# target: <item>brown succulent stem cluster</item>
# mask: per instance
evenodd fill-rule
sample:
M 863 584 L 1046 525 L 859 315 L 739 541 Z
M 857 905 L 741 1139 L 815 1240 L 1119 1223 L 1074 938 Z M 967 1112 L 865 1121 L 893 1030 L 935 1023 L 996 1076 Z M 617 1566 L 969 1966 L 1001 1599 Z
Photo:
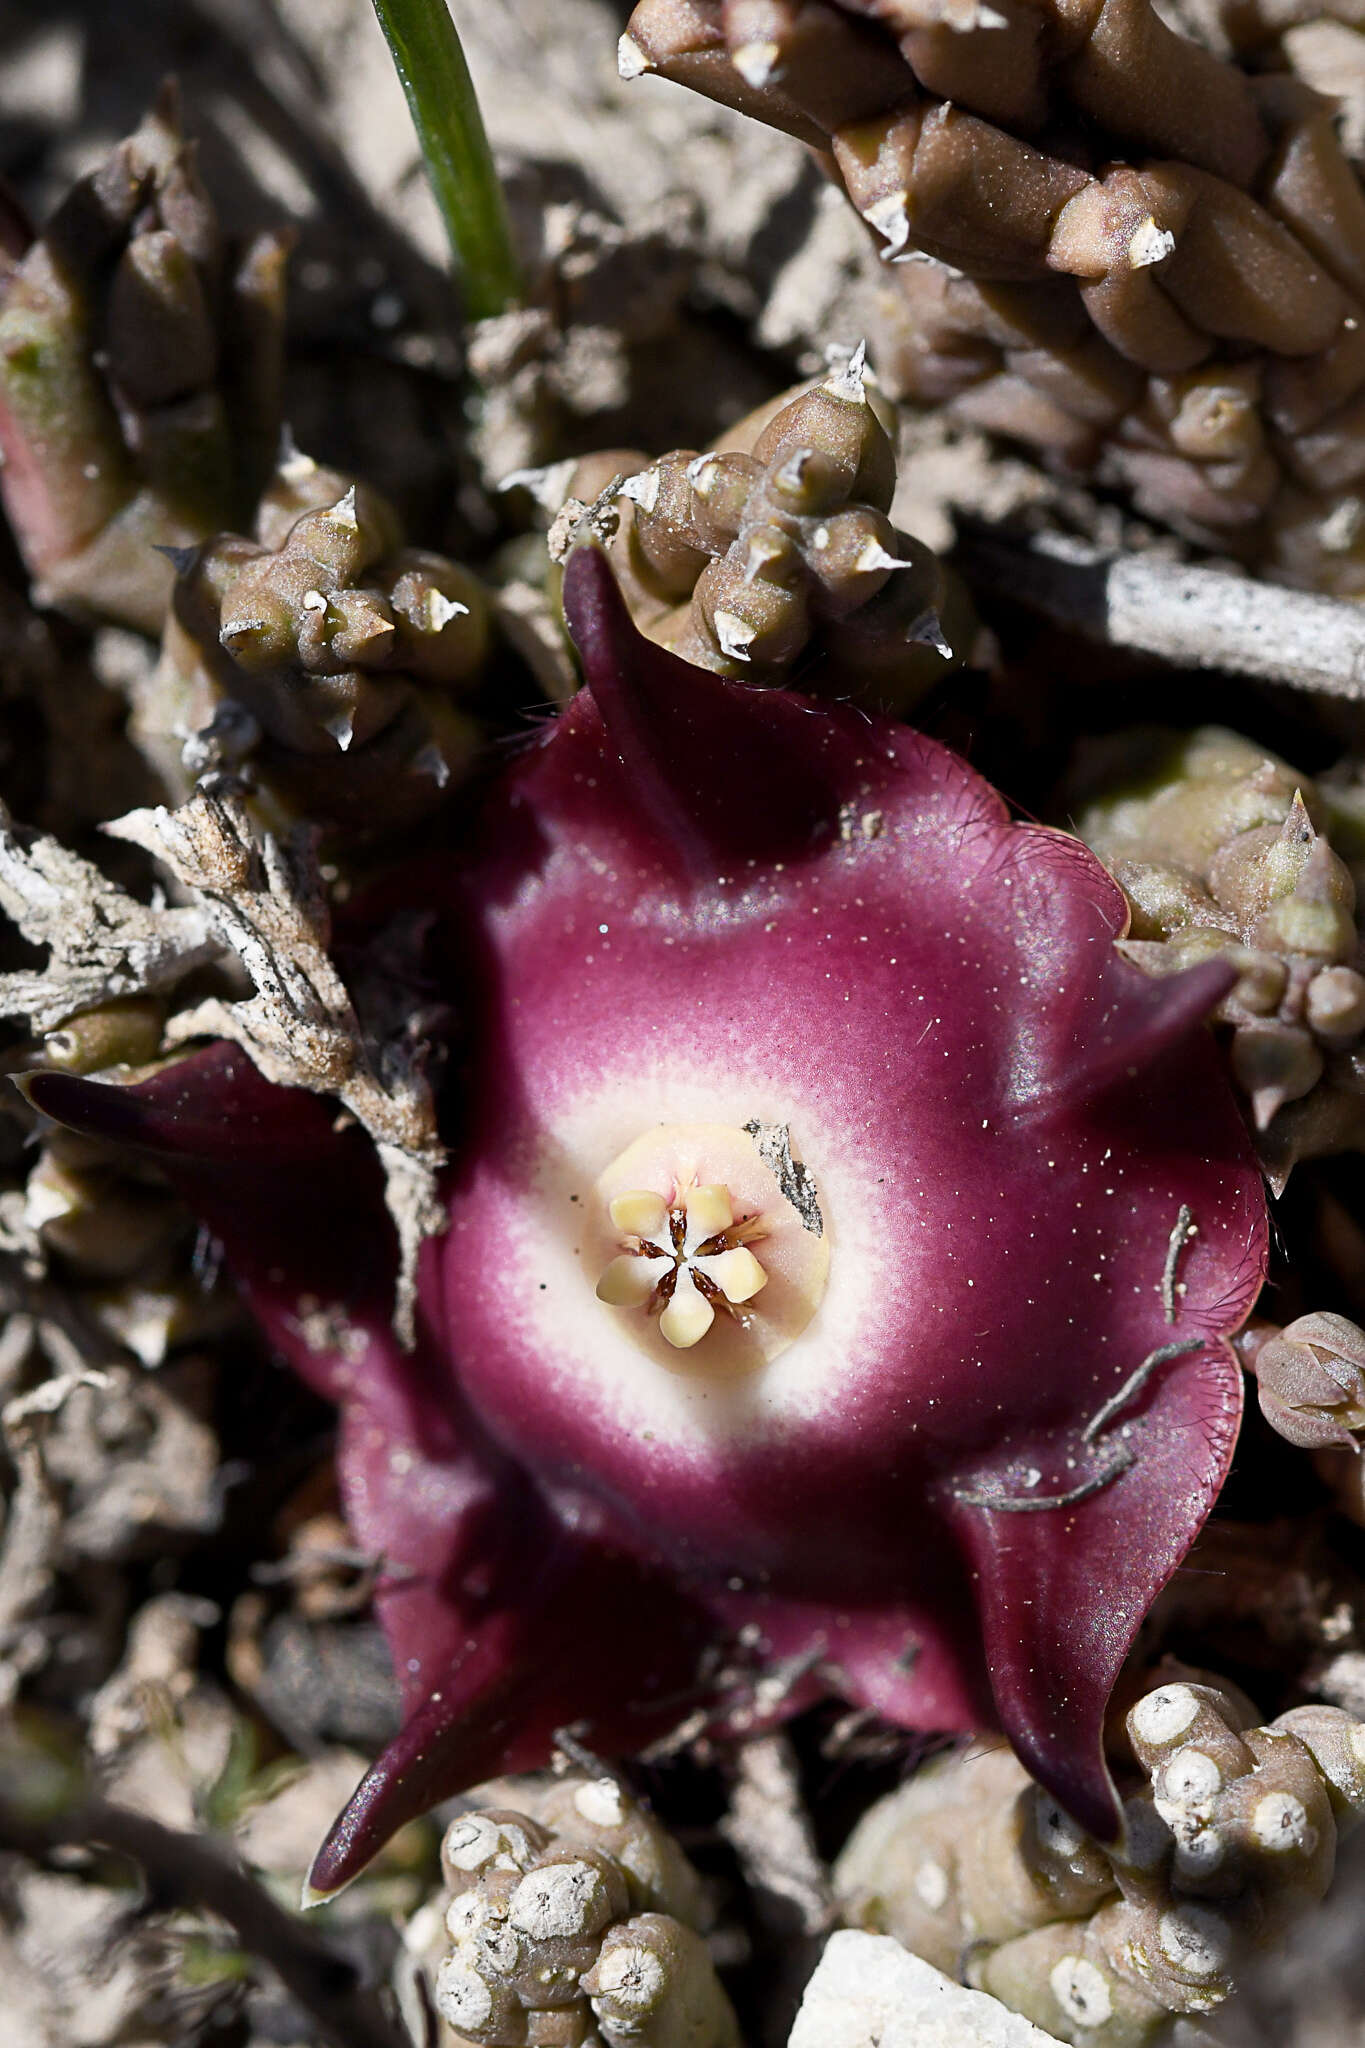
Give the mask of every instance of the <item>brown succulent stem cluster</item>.
M 1192 1682 L 1180 1676 L 1141 1696 L 1126 1716 L 1126 1762 L 1136 1788 L 1125 1804 L 1125 1845 L 1110 1852 L 1082 1834 L 1004 1749 L 964 1751 L 928 1768 L 865 1815 L 836 1866 L 836 1881 L 850 1919 L 889 1932 L 943 1970 L 986 1989 L 1061 2041 L 1093 2048 L 1139 2048 L 1164 2036 L 1173 2015 L 1207 2015 L 1229 1996 L 1246 1961 L 1323 1896 L 1331 1880 L 1337 1840 L 1365 1813 L 1365 1725 L 1338 1708 L 1305 1705 L 1262 1727 L 1256 1709 L 1235 1687 Z
M 0 265 L 0 491 L 40 601 L 155 634 L 164 615 L 173 572 L 156 547 L 189 545 L 223 525 L 247 522 L 272 465 L 279 432 L 286 241 L 268 232 L 239 245 L 224 236 L 180 128 L 175 93 L 168 89 L 134 134 L 74 186 L 40 236 L 25 247 L 22 231 L 12 227 Z
M 446 1832 L 441 1859 L 451 1893 L 444 1921 L 449 1946 L 436 1975 L 435 2001 L 455 2043 L 501 2048 L 740 2048 L 735 2016 L 716 1976 L 703 1935 L 708 1916 L 699 1879 L 667 1833 L 614 1779 L 577 1772 L 555 1782 L 515 1781 L 503 1789 L 517 1801 L 517 1810 L 492 1807 L 460 1815 Z
M 1144 0 L 648 0 L 640 0 L 620 49 L 624 75 L 655 71 L 796 134 L 818 151 L 896 270 L 904 301 L 903 344 L 883 365 L 897 391 L 1034 445 L 1060 464 L 1124 482 L 1142 511 L 1261 560 L 1283 578 L 1350 595 L 1365 588 L 1365 511 L 1354 513 L 1365 464 L 1365 193 L 1338 143 L 1328 102 L 1287 73 L 1256 77 L 1174 32 Z
M 1214 1014 L 1230 1030 L 1229 1055 L 1234 1077 L 1247 1098 L 1271 1181 L 1281 1188 L 1296 1159 L 1357 1146 L 1365 1129 L 1365 979 L 1353 867 L 1331 845 L 1330 803 L 1321 789 L 1246 739 L 1217 728 L 1203 728 L 1152 747 L 1150 735 L 1123 736 L 1126 761 L 1113 788 L 1081 809 L 1079 833 L 1110 867 L 1129 898 L 1132 923 L 1121 950 L 1152 975 L 1175 973 L 1206 959 L 1226 960 L 1239 977 Z M 1146 754 L 1147 773 L 1135 780 L 1132 761 Z
M 637 622 L 649 636 L 698 667 L 759 684 L 792 683 L 824 694 L 853 694 L 891 710 L 906 710 L 955 657 L 940 622 L 948 594 L 942 565 L 927 547 L 896 528 L 888 517 L 895 487 L 894 414 L 877 392 L 859 349 L 823 379 L 764 408 L 728 432 L 712 450 L 677 450 L 652 461 L 634 451 L 608 451 L 579 462 L 569 480 L 571 509 L 601 491 L 609 494 L 618 523 L 607 547 Z
M 259 503 L 255 539 L 224 533 L 181 556 L 159 665 L 134 713 L 135 731 L 173 789 L 185 794 L 204 775 L 248 773 L 286 815 L 309 815 L 367 835 L 410 823 L 429 811 L 472 756 L 478 731 L 463 701 L 477 681 L 489 639 L 489 608 L 479 579 L 443 555 L 405 546 L 395 510 L 378 492 L 290 450 Z

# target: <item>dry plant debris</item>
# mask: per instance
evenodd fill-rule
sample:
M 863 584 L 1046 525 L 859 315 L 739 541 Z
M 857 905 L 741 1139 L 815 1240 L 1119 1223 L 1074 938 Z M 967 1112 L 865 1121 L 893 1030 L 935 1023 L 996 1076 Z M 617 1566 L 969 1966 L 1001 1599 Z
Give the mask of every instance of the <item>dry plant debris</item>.
M 373 1139 L 384 1169 L 388 1204 L 401 1245 L 395 1325 L 411 1342 L 416 1258 L 425 1237 L 446 1227 L 435 1183 L 445 1155 L 437 1134 L 433 1101 L 425 1073 L 426 1043 L 408 1028 L 372 1046 L 329 951 L 330 913 L 316 859 L 317 829 L 299 825 L 283 840 L 255 832 L 241 798 L 198 794 L 176 812 L 159 808 L 130 814 L 107 827 L 112 835 L 145 847 L 200 901 L 221 949 L 238 960 L 255 986 L 255 996 L 237 1003 L 212 997 L 173 1018 L 166 1034 L 173 1045 L 206 1035 L 239 1043 L 271 1081 L 336 1096 Z
M 28 1019 L 33 1032 L 49 1034 L 76 1014 L 145 994 L 167 992 L 186 976 L 217 958 L 221 950 L 203 906 L 145 905 L 48 834 L 18 834 L 7 812 L 0 808 L 0 908 L 32 945 L 48 948 L 49 958 L 43 969 L 0 974 L 0 1014 Z
M 236 960 L 254 985 L 255 995 L 237 1003 L 213 995 L 174 1016 L 166 1028 L 168 1046 L 211 1035 L 240 1044 L 271 1081 L 336 1096 L 373 1138 L 383 1166 L 402 1260 L 395 1323 L 411 1339 L 414 1264 L 424 1237 L 445 1227 L 434 1184 L 445 1155 L 437 1134 L 419 1019 L 408 1017 L 376 1044 L 368 1037 L 329 951 L 331 916 L 317 862 L 317 828 L 296 826 L 285 839 L 256 831 L 240 796 L 197 794 L 176 812 L 158 806 L 111 821 L 105 830 L 152 853 L 192 901 L 179 907 L 145 906 L 47 836 L 24 849 L 8 828 L 0 842 L 0 892 L 24 936 L 50 948 L 45 970 L 0 977 L 0 1008 L 48 1033 L 95 1006 L 171 987 L 208 961 Z

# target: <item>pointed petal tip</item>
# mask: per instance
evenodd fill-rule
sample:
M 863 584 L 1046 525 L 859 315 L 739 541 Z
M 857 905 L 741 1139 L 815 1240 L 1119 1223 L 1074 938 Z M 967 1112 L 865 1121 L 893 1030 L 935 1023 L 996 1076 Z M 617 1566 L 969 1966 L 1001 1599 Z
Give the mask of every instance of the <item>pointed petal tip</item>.
M 200 545 L 182 546 L 153 543 L 154 550 L 170 562 L 178 578 L 185 576 L 194 566 L 200 554 Z
M 1149 978 L 1133 965 L 1134 982 L 1146 981 L 1146 988 L 1137 987 L 1126 1005 L 1119 1031 L 1105 1031 L 1092 1039 L 1066 1074 L 1065 1088 L 1072 1101 L 1098 1096 L 1112 1087 L 1137 1078 L 1186 1039 L 1203 1030 L 1212 1010 L 1236 982 L 1236 972 L 1227 962 L 1214 958 L 1162 980 Z
M 585 632 L 595 622 L 596 608 L 624 608 L 610 564 L 600 542 L 585 528 L 576 533 L 564 563 L 562 591 L 565 614 L 574 643 L 579 646 L 579 619 Z
M 128 1099 L 129 1091 L 114 1084 L 96 1082 L 48 1068 L 10 1077 L 30 1106 L 57 1123 L 91 1137 L 127 1138 L 136 1127 L 137 1118 Z

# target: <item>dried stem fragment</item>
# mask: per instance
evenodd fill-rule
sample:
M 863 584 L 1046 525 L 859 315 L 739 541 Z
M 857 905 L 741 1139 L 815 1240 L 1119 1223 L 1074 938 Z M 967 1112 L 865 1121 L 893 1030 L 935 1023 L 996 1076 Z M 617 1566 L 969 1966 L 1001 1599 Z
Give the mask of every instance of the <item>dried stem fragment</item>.
M 417 1256 L 425 1238 L 446 1228 L 435 1185 L 443 1159 L 421 1038 L 391 1038 L 381 1047 L 368 1042 L 349 992 L 329 955 L 330 919 L 316 857 L 316 830 L 299 826 L 283 841 L 268 833 L 257 838 L 240 797 L 199 795 L 174 813 L 160 807 L 129 814 L 107 828 L 116 836 L 147 848 L 196 898 L 219 946 L 239 959 L 255 986 L 255 997 L 232 1004 L 213 997 L 172 1019 L 167 1036 L 175 1043 L 206 1035 L 225 1037 L 242 1046 L 265 1075 L 279 1084 L 337 1096 L 373 1138 L 385 1171 L 388 1206 L 399 1239 L 400 1265 L 394 1323 L 406 1343 L 412 1340 Z

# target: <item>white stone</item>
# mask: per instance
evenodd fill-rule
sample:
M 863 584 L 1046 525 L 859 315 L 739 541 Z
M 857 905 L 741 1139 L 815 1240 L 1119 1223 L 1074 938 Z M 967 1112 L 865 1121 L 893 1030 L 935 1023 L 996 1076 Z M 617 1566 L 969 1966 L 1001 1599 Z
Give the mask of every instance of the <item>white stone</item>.
M 889 1937 L 843 1930 L 831 1937 L 807 1989 L 789 2041 L 789 2048 L 1056 2048 L 1054 2039 L 986 1994 L 962 1988 Z

